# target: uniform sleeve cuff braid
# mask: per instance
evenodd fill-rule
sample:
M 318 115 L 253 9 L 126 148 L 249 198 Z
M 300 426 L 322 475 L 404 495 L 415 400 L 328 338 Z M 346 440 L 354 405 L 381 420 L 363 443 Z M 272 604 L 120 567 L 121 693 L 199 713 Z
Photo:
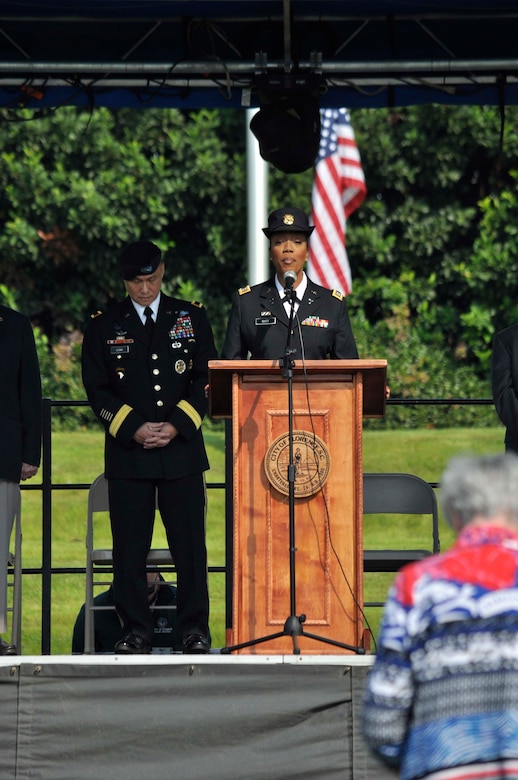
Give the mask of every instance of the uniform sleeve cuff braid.
M 189 403 L 185 400 L 182 400 L 177 404 L 177 408 L 184 412 L 189 418 L 197 429 L 199 429 L 202 423 L 202 418 L 194 407 Z
M 121 427 L 123 423 L 131 412 L 133 411 L 132 407 L 126 404 L 124 404 L 118 411 L 111 423 L 108 430 L 111 435 L 115 438 Z

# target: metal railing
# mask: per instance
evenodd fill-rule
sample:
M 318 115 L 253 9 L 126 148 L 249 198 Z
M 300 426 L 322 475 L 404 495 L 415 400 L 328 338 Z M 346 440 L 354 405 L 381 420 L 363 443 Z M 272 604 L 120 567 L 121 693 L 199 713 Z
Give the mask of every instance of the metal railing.
M 70 574 L 85 574 L 85 567 L 53 567 L 52 562 L 52 496 L 54 491 L 64 491 L 82 489 L 86 491 L 90 488 L 90 483 L 53 483 L 52 478 L 52 409 L 59 407 L 89 407 L 88 401 L 57 401 L 45 398 L 43 402 L 43 430 L 41 480 L 41 484 L 22 484 L 22 490 L 40 491 L 42 499 L 42 554 L 40 567 L 22 568 L 22 575 L 40 575 L 42 584 L 41 591 L 41 653 L 45 655 L 51 653 L 51 603 L 52 579 L 55 575 Z M 386 405 L 413 406 L 426 405 L 430 406 L 443 405 L 453 406 L 468 405 L 493 405 L 492 399 L 458 398 L 448 399 L 389 399 Z M 221 483 L 215 482 L 207 483 L 207 489 L 225 489 L 228 480 L 229 458 L 226 457 L 226 481 Z M 227 557 L 225 566 L 209 566 L 209 572 L 227 573 L 229 569 L 229 562 Z M 231 510 L 231 502 L 227 494 L 226 501 L 226 514 Z M 432 487 L 437 487 L 438 483 L 431 482 Z M 227 586 L 227 601 L 229 591 Z
M 88 491 L 91 483 L 56 483 L 52 481 L 52 409 L 59 407 L 89 407 L 88 401 L 56 401 L 45 398 L 42 404 L 42 447 L 41 484 L 23 484 L 21 490 L 40 491 L 42 495 L 42 546 L 41 567 L 22 568 L 22 575 L 39 575 L 41 579 L 41 653 L 45 655 L 51 653 L 51 603 L 52 579 L 54 575 L 71 574 L 85 574 L 85 567 L 53 567 L 52 562 L 52 528 L 53 524 L 52 497 L 54 491 L 84 490 Z M 207 483 L 207 489 L 225 489 L 225 482 L 219 483 Z M 226 566 L 209 566 L 209 573 L 217 572 L 226 573 Z
M 494 402 L 492 398 L 451 398 L 447 399 L 387 399 L 386 403 L 388 407 L 391 405 L 412 407 L 421 406 L 493 406 Z M 440 483 L 430 481 L 430 485 L 434 488 L 438 488 Z

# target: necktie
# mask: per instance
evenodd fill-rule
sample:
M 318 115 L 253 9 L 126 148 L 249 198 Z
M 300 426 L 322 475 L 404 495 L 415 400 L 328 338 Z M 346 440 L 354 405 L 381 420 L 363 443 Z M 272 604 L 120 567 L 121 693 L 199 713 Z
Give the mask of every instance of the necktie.
M 152 315 L 152 310 L 149 306 L 144 309 L 144 314 L 146 318 L 145 322 L 145 326 L 146 332 L 148 336 L 148 339 L 150 342 L 153 334 L 154 326 L 154 321 Z
M 291 297 L 287 294 L 285 294 L 281 299 L 281 303 L 283 303 L 284 307 L 288 309 L 288 312 L 291 306 Z M 294 309 L 295 311 L 298 307 L 299 301 L 297 296 L 295 294 L 294 299 Z M 286 304 L 288 304 L 287 308 Z

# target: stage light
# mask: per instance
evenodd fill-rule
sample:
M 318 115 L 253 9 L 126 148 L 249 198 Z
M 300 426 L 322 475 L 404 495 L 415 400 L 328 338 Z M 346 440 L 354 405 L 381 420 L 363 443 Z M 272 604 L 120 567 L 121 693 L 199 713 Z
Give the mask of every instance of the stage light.
M 313 166 L 318 153 L 321 127 L 318 95 L 320 88 L 314 86 L 308 90 L 311 85 L 306 77 L 283 77 L 274 81 L 271 77 L 268 81 L 262 83 L 259 89 L 260 109 L 253 117 L 250 123 L 250 129 L 258 140 L 261 157 L 284 173 L 298 173 L 306 170 Z

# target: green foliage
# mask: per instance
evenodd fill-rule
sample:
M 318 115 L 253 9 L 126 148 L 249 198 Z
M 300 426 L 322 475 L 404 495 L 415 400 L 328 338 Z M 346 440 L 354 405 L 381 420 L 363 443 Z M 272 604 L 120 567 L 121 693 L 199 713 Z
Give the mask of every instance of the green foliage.
M 82 396 L 75 355 L 87 316 L 125 294 L 117 272 L 117 254 L 126 242 L 145 237 L 156 241 L 166 253 L 166 292 L 205 303 L 220 347 L 234 290 L 246 280 L 245 115 L 243 111 L 117 110 L 97 109 L 91 113 L 64 107 L 55 112 L 33 113 L 26 110 L 0 111 L 0 279 L 20 307 L 48 339 L 46 350 L 42 347 L 46 392 L 55 398 Z M 500 115 L 497 108 L 430 105 L 397 109 L 367 109 L 351 112 L 368 188 L 366 201 L 348 220 L 348 252 L 353 274 L 353 290 L 348 302 L 362 356 L 387 357 L 393 397 L 469 396 L 489 397 L 489 366 L 493 333 L 518 320 L 518 202 L 515 189 L 518 167 L 517 107 L 507 107 L 504 140 L 500 150 Z M 271 209 L 289 202 L 309 211 L 313 171 L 290 176 L 270 167 Z M 424 411 L 405 412 L 406 424 L 422 424 Z M 476 422 L 491 423 L 490 410 L 477 410 Z M 436 408 L 429 424 L 443 424 L 444 412 Z
M 492 402 L 487 405 L 441 404 L 425 404 L 409 405 L 397 404 L 398 401 L 445 399 L 488 399 L 492 396 L 488 379 L 480 379 L 468 365 L 446 353 L 441 345 L 424 343 L 404 312 L 387 321 L 380 322 L 373 326 L 364 318 L 357 318 L 355 332 L 360 353 L 364 358 L 382 358 L 388 361 L 388 384 L 391 389 L 391 402 L 385 419 L 381 421 L 364 420 L 365 429 L 385 429 L 422 427 L 435 428 L 445 428 L 467 425 L 481 427 L 499 425 Z
M 42 392 L 43 398 L 48 398 L 54 401 L 85 401 L 85 393 L 81 377 L 81 335 L 76 332 L 68 339 L 63 338 L 52 350 L 49 349 L 46 337 L 40 334 L 36 341 L 42 378 Z M 99 427 L 89 406 L 73 407 L 57 405 L 52 411 L 52 424 L 53 430 L 76 430 L 80 428 L 94 428 Z
M 177 110 L 115 111 L 99 109 L 90 115 L 73 108 L 33 117 L 28 111 L 2 112 L 0 168 L 0 273 L 4 283 L 19 290 L 19 307 L 44 329 L 53 340 L 82 326 L 90 312 L 104 307 L 125 293 L 117 273 L 116 255 L 127 242 L 141 238 L 155 240 L 164 251 L 171 286 L 179 278 L 196 277 L 202 294 L 211 290 L 208 306 L 217 313 L 228 300 L 230 285 L 225 283 L 229 266 L 241 259 L 243 242 L 235 239 L 244 233 L 245 220 L 228 234 L 228 223 L 234 213 L 243 213 L 243 139 L 238 139 L 217 111 L 186 113 Z
M 4 305 L 8 307 L 17 310 L 16 299 L 16 292 L 9 289 L 6 285 L 0 284 L 0 302 Z
M 517 165 L 517 143 L 512 133 L 518 110 L 514 107 L 508 109 L 503 151 L 499 150 L 500 117 L 497 109 L 437 106 L 424 106 L 409 109 L 354 112 L 353 121 L 369 191 L 366 201 L 349 220 L 349 254 L 353 268 L 354 288 L 351 302 L 353 311 L 362 308 L 370 322 L 391 319 L 405 298 L 410 323 L 424 343 L 441 345 L 451 360 L 451 367 L 469 366 L 484 381 L 488 373 L 492 334 L 516 318 L 516 305 L 506 307 L 506 297 L 516 299 L 516 244 L 513 214 L 496 207 L 500 218 L 496 225 L 488 223 L 488 211 L 495 202 L 515 203 L 513 170 Z M 395 299 L 394 287 L 399 281 L 401 286 Z M 495 232 L 504 239 L 494 243 Z

